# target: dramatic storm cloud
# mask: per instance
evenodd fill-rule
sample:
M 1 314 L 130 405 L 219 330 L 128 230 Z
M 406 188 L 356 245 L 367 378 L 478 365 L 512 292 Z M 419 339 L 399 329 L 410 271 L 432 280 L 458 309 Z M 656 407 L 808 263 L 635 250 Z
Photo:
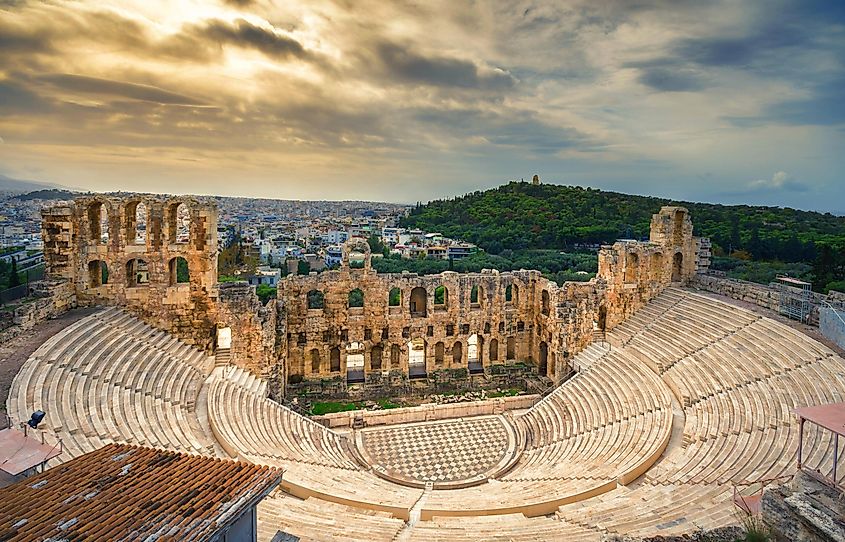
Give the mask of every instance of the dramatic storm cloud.
M 845 212 L 845 8 L 833 1 L 728 2 L 493 0 L 481 2 L 439 2 L 220 0 L 61 0 L 0 2 L 0 174 L 97 190 L 127 190 L 328 199 L 357 198 L 411 202 L 463 193 L 539 173 L 544 181 L 707 201 L 760 203 Z

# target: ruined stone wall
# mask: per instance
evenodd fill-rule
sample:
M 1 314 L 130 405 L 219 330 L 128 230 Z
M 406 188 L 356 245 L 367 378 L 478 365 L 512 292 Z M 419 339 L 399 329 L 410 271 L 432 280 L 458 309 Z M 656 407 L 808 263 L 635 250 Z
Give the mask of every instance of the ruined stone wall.
M 76 299 L 75 292 L 71 283 L 65 279 L 59 278 L 49 278 L 35 282 L 29 284 L 30 300 L 16 307 L 8 327 L 4 326 L 0 335 L 0 343 L 5 343 L 9 341 L 43 321 L 55 317 L 76 306 Z
M 232 328 L 231 357 L 237 365 L 265 378 L 273 376 L 271 372 L 277 360 L 275 345 L 277 317 L 276 301 L 271 299 L 265 307 L 255 295 L 255 287 L 245 282 L 220 283 L 218 293 L 217 318 L 220 325 Z
M 598 277 L 606 282 L 604 328 L 609 330 L 625 320 L 670 284 L 687 285 L 696 274 L 696 242 L 692 235 L 693 226 L 686 208 L 666 206 L 652 217 L 649 242 L 619 241 L 610 246 L 605 246 L 600 250 Z
M 540 361 L 540 336 L 548 341 L 552 318 L 551 303 L 558 287 L 535 271 L 501 273 L 494 271 L 465 274 L 450 272 L 429 276 L 410 274 L 376 274 L 373 269 L 344 268 L 306 276 L 291 276 L 282 280 L 279 287 L 280 308 L 285 310 L 287 375 L 300 375 L 311 378 L 346 374 L 347 345 L 359 342 L 363 347 L 365 373 L 392 370 L 408 373 L 409 343 L 416 338 L 425 342 L 425 371 L 447 368 L 467 368 L 469 349 L 468 338 L 478 335 L 478 360 L 484 367 L 509 360 Z M 355 289 L 363 290 L 364 307 L 348 307 L 349 293 Z M 324 308 L 308 308 L 308 294 L 313 291 L 322 292 Z M 424 308 L 415 304 L 416 312 L 411 311 L 411 300 L 415 290 L 424 294 Z M 336 371 L 331 369 L 331 348 L 339 348 L 340 363 Z M 390 292 L 394 287 L 400 290 L 399 306 L 389 306 Z M 435 305 L 435 289 L 445 287 L 445 304 Z M 543 314 L 542 290 L 549 292 L 548 314 Z M 381 365 L 374 363 L 373 348 L 381 349 Z M 473 286 L 478 287 L 478 303 L 470 302 Z M 505 292 L 510 285 L 512 294 L 511 301 L 505 301 Z M 509 357 L 508 338 L 513 341 Z M 315 349 L 320 359 L 312 357 Z
M 210 349 L 213 344 L 213 330 L 216 319 L 212 290 L 217 281 L 217 212 L 214 204 L 187 197 L 134 196 L 129 198 L 98 195 L 76 199 L 68 205 L 54 206 L 43 211 L 42 232 L 48 276 L 65 278 L 73 285 L 79 305 L 106 304 L 122 305 L 149 323 L 201 348 Z M 140 203 L 146 208 L 146 227 L 142 229 L 145 238 L 139 241 L 136 211 Z M 177 282 L 177 258 L 184 258 L 189 272 L 189 282 Z M 187 235 L 179 235 L 186 217 L 188 221 Z M 180 204 L 188 210 L 180 216 Z M 106 221 L 101 223 L 100 218 L 103 208 Z

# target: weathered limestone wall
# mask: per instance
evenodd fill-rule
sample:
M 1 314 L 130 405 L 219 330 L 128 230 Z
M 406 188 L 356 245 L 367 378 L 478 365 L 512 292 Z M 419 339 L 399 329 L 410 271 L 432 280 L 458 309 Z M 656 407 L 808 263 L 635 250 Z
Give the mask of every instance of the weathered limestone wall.
M 691 285 L 699 289 L 757 305 L 764 308 L 777 312 L 779 308 L 780 293 L 772 284 L 766 285 L 751 282 L 708 275 L 695 275 L 692 280 Z M 831 291 L 827 294 L 822 294 L 815 292 L 810 292 L 810 300 L 812 304 L 808 323 L 812 325 L 819 325 L 819 309 L 827 303 L 835 305 L 845 303 L 845 293 Z
M 777 542 L 816 542 L 845 541 L 845 505 L 839 492 L 798 470 L 792 483 L 765 490 L 762 501 L 762 516 L 765 523 L 771 530 L 774 538 Z
M 133 196 L 128 198 L 97 195 L 77 199 L 68 205 L 54 206 L 43 211 L 42 234 L 45 245 L 45 258 L 49 276 L 64 278 L 72 283 L 79 305 L 116 304 L 125 307 L 149 323 L 201 348 L 210 349 L 213 345 L 213 330 L 216 320 L 211 291 L 217 281 L 217 205 L 188 197 Z M 190 282 L 177 282 L 177 258 L 183 258 L 187 264 Z M 146 210 L 146 223 L 142 237 L 137 234 L 136 211 L 141 203 Z M 180 235 L 183 224 L 188 221 L 187 235 Z M 107 217 L 104 225 L 100 220 L 102 209 Z M 107 279 L 103 281 L 103 265 L 107 271 Z M 180 215 L 180 204 L 185 211 Z
M 272 368 L 276 363 L 275 337 L 277 312 L 274 299 L 264 306 L 255 294 L 255 287 L 245 282 L 221 283 L 218 290 L 217 318 L 220 324 L 231 328 L 232 334 L 231 357 L 237 365 L 265 378 L 270 377 Z
M 3 330 L 0 336 L 0 344 L 9 341 L 43 321 L 56 316 L 76 306 L 76 298 L 73 286 L 69 281 L 59 278 L 49 278 L 44 280 L 31 283 L 29 287 L 33 300 L 15 308 L 10 327 Z
M 635 241 L 620 241 L 610 246 L 602 247 L 599 253 L 599 268 L 598 277 L 605 280 L 607 284 L 605 304 L 606 312 L 604 329 L 611 329 L 628 318 L 670 284 L 687 284 L 695 276 L 696 242 L 692 235 L 693 227 L 688 211 L 681 207 L 663 207 L 658 214 L 653 215 L 650 230 L 650 240 L 646 243 Z

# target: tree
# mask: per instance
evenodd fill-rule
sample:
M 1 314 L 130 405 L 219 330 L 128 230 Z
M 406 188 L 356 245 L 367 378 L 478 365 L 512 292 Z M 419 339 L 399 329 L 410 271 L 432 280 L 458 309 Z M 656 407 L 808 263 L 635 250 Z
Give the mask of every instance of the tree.
M 21 283 L 18 271 L 16 259 L 12 256 L 11 262 L 11 266 L 9 282 L 9 288 L 15 287 L 20 285 Z
M 367 242 L 369 246 L 372 253 L 377 254 L 385 254 L 386 247 L 378 235 L 373 234 L 368 238 Z
M 297 265 L 297 275 L 307 275 L 311 272 L 310 264 L 306 261 L 302 260 L 298 260 Z

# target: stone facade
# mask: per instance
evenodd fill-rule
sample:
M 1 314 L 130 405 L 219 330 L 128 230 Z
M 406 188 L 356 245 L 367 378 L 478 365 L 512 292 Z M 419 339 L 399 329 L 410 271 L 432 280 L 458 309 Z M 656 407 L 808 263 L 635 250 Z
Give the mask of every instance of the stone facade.
M 53 206 L 42 211 L 42 232 L 48 276 L 65 278 L 73 285 L 79 305 L 116 304 L 124 306 L 150 323 L 199 347 L 209 349 L 213 346 L 215 318 L 215 289 L 217 281 L 217 218 L 216 205 L 193 198 L 142 196 L 126 198 L 100 195 L 76 199 L 68 205 Z M 146 210 L 144 224 L 138 224 L 138 206 Z M 182 282 L 179 273 L 180 266 L 187 267 L 188 281 Z
M 279 282 L 277 299 L 264 306 L 257 299 L 254 288 L 244 283 L 217 284 L 217 210 L 213 203 L 191 197 L 93 196 L 43 210 L 42 230 L 49 276 L 65 280 L 79 305 L 120 304 L 153 325 L 211 352 L 219 327 L 231 338 L 231 361 L 276 383 L 276 390 L 305 381 L 337 381 L 343 384 L 397 381 L 406 385 L 410 378 L 450 372 L 470 383 L 474 374 L 489 374 L 507 364 L 533 366 L 540 375 L 557 383 L 572 370 L 568 360 L 593 340 L 596 331 L 612 329 L 671 283 L 687 283 L 695 273 L 695 242 L 687 209 L 667 206 L 653 216 L 649 242 L 621 241 L 600 250 L 598 276 L 589 282 L 558 285 L 531 270 L 458 274 L 452 271 L 426 277 L 410 273 L 378 274 L 372 269 L 370 249 L 363 239 L 352 239 L 344 245 L 340 270 L 287 277 Z

